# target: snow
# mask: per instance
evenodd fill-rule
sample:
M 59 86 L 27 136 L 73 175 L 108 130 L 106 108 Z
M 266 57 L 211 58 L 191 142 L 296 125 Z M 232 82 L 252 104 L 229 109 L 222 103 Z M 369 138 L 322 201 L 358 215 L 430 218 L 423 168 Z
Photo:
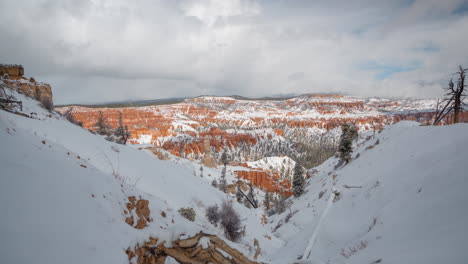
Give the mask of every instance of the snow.
M 315 176 L 310 180 L 306 193 L 298 199 L 294 199 L 293 207 L 300 211 L 276 231 L 277 236 L 287 242 L 281 253 L 273 255 L 274 263 L 287 263 L 301 256 L 307 259 L 303 252 L 310 252 L 310 260 L 326 263 L 372 263 L 379 260 L 383 263 L 465 263 L 468 256 L 468 239 L 465 232 L 468 219 L 466 204 L 468 203 L 466 171 L 465 164 L 468 157 L 467 138 L 468 124 L 463 124 L 441 127 L 424 127 L 412 122 L 401 122 L 384 130 L 368 141 L 360 140 L 354 158 L 358 152 L 359 157 L 342 168 L 334 169 L 338 161 L 333 158 L 316 168 Z M 339 189 L 340 195 L 330 208 L 327 204 L 334 189 Z M 277 224 L 284 215 L 272 220 L 272 227 Z M 319 192 L 327 191 L 320 200 Z M 375 147 L 366 150 L 370 145 Z
M 14 92 L 15 96 L 23 102 L 23 114 L 37 113 L 33 119 L 0 110 L 0 166 L 2 170 L 0 180 L 1 217 L 0 222 L 0 255 L 4 263 L 128 263 L 125 249 L 147 240 L 149 236 L 156 237 L 170 246 L 170 242 L 182 236 L 192 236 L 201 231 L 224 238 L 223 230 L 210 224 L 205 217 L 205 208 L 215 203 L 220 204 L 226 199 L 233 199 L 212 186 L 207 179 L 193 176 L 193 164 L 174 160 L 162 161 L 146 150 L 139 150 L 134 146 L 125 146 L 106 141 L 101 137 L 70 123 L 56 113 L 50 113 L 39 106 L 36 101 Z M 247 235 L 238 243 L 227 243 L 251 257 L 250 249 L 255 237 L 266 247 L 281 244 L 276 239 L 268 240 L 262 235 L 270 233 L 267 227 L 261 224 L 261 213 L 234 202 L 234 207 L 241 214 Z M 153 221 L 141 231 L 126 225 L 123 213 L 126 208 L 127 197 L 133 195 L 148 200 Z M 181 217 L 176 211 L 182 207 L 193 207 L 196 213 L 195 223 Z M 211 173 L 220 175 L 220 170 L 210 168 L 205 174 Z M 163 210 L 167 216 L 161 217 Z
M 173 239 L 192 236 L 201 231 L 224 237 L 222 228 L 210 224 L 205 215 L 205 208 L 226 199 L 235 200 L 233 195 L 223 193 L 210 185 L 211 180 L 221 174 L 221 168 L 204 168 L 204 177 L 194 176 L 200 165 L 195 161 L 178 159 L 159 161 L 149 150 L 139 150 L 139 146 L 117 145 L 68 122 L 56 113 L 50 113 L 39 106 L 37 102 L 18 93 L 13 94 L 24 103 L 22 113 L 35 117 L 29 118 L 0 110 L 0 200 L 0 245 L 1 263 L 128 263 L 124 250 L 143 242 L 150 236 L 157 237 L 168 246 Z M 289 220 L 285 220 L 289 210 L 282 214 L 269 217 L 267 224 L 263 225 L 261 219 L 264 213 L 262 209 L 249 209 L 233 201 L 246 229 L 246 236 L 236 243 L 226 242 L 250 258 L 254 256 L 253 241 L 258 239 L 262 252 L 258 262 L 278 264 L 293 263 L 374 263 L 379 260 L 384 263 L 465 263 L 468 258 L 468 240 L 466 233 L 468 195 L 467 194 L 466 161 L 468 157 L 468 125 L 464 124 L 440 127 L 424 127 L 412 122 L 400 122 L 374 135 L 362 134 L 350 163 L 335 169 L 338 161 L 332 157 L 316 169 L 301 198 L 290 198 L 293 203 L 291 211 L 299 210 Z M 124 223 L 127 197 L 132 195 L 149 200 L 152 222 L 142 230 L 137 230 Z M 280 167 L 288 157 L 272 157 L 250 164 L 263 168 L 267 166 Z M 182 207 L 193 207 L 196 213 L 195 223 L 184 219 L 176 211 Z M 228 183 L 235 180 L 232 171 L 240 168 L 228 166 L 227 175 Z M 209 241 L 202 237 L 200 245 L 205 248 Z M 169 257 L 165 263 L 178 263 Z
M 199 241 L 196 247 L 202 246 L 201 247 L 204 249 L 210 248 L 209 247 L 211 243 L 210 239 L 207 237 L 201 237 Z
M 135 140 L 139 143 L 137 144 L 151 144 L 152 140 L 152 135 L 141 134 L 137 140 Z

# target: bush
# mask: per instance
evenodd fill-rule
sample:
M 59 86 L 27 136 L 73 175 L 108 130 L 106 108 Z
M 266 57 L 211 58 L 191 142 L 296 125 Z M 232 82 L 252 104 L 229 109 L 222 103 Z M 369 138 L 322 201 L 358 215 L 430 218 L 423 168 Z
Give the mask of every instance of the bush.
M 213 181 L 211 183 L 212 186 L 216 188 L 218 187 L 218 183 L 216 179 L 213 179 Z
M 242 232 L 241 221 L 239 215 L 235 210 L 230 202 L 226 201 L 224 201 L 221 208 L 220 216 L 221 222 L 221 226 L 223 227 L 226 238 L 232 241 L 236 241 L 242 236 Z
M 178 211 L 180 215 L 190 221 L 194 222 L 196 215 L 196 214 L 193 208 L 188 207 L 186 208 L 180 208 Z
M 213 224 L 213 225 L 217 225 L 218 221 L 219 223 L 220 217 L 218 205 L 215 204 L 215 205 L 208 207 L 206 211 L 206 217 L 208 218 L 209 222 Z

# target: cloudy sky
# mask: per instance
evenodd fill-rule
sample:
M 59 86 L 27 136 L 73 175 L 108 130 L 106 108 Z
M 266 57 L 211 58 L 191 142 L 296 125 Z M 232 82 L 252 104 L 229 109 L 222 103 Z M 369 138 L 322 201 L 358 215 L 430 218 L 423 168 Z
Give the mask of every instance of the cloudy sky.
M 53 84 L 55 103 L 90 103 L 204 95 L 228 95 L 261 96 L 304 93 L 337 92 L 355 95 L 401 97 L 439 97 L 442 93 L 440 89 L 460 64 L 468 67 L 468 0 L 307 0 L 80 0 L 1 0 L 0 5 L 0 63 L 18 63 L 25 67 L 26 75 Z

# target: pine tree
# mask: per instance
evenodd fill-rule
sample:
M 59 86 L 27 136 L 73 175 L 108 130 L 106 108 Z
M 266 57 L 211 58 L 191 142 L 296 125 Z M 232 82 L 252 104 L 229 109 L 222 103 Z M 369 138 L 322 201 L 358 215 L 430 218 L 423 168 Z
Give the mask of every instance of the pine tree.
M 265 197 L 263 203 L 265 208 L 265 212 L 266 211 L 270 210 L 271 206 L 271 194 L 270 192 L 266 192 Z
M 103 135 L 109 135 L 110 133 L 109 134 L 110 127 L 106 124 L 106 120 L 103 116 L 103 115 L 102 111 L 99 111 L 99 115 L 96 125 L 95 123 L 95 127 L 96 129 L 98 134 Z
M 131 134 L 130 134 L 127 124 L 124 128 L 123 124 L 122 119 L 122 114 L 123 113 L 119 112 L 118 123 L 118 125 L 114 132 L 114 141 L 117 143 L 122 144 L 126 144 L 127 141 Z
M 342 126 L 342 133 L 340 141 L 338 150 L 339 154 L 341 160 L 347 164 L 351 159 L 351 155 L 353 151 L 353 141 L 357 138 L 358 134 L 356 127 L 345 122 Z
M 226 193 L 227 192 L 227 188 L 226 173 L 226 167 L 223 167 L 221 174 L 221 176 L 219 182 L 219 189 L 224 192 Z
M 304 192 L 305 185 L 304 172 L 303 168 L 297 161 L 296 164 L 294 168 L 293 182 L 292 185 L 294 196 L 297 197 L 301 196 Z
M 240 187 L 241 189 L 240 185 L 241 183 L 238 179 L 237 183 L 236 196 L 237 202 L 241 203 L 243 202 L 243 198 L 244 198 L 241 192 Z
M 220 160 L 221 162 L 224 166 L 225 168 L 229 162 L 229 159 L 226 148 L 221 156 Z
M 200 177 L 203 177 L 203 166 L 200 166 Z
M 277 194 L 274 200 L 274 212 L 278 214 L 279 214 L 283 213 L 286 209 L 286 200 L 285 196 L 281 195 L 282 194 Z

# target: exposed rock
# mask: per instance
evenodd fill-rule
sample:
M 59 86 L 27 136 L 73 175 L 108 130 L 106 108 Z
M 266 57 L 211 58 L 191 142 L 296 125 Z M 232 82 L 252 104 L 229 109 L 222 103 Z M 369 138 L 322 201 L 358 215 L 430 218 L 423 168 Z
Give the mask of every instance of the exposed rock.
M 148 148 L 144 148 L 150 150 L 152 153 L 158 157 L 158 159 L 163 160 L 167 160 L 169 159 L 169 155 L 168 154 L 163 152 L 160 148 L 154 147 L 146 147 Z
M 141 199 L 137 200 L 135 196 L 132 196 L 128 197 L 129 202 L 127 204 L 127 209 L 124 213 L 127 217 L 126 216 L 125 222 L 131 226 L 132 226 L 137 229 L 142 229 L 146 226 L 148 222 L 152 222 L 152 218 L 150 216 L 149 201 L 147 200 Z M 132 212 L 135 212 L 136 216 L 137 216 L 136 223 L 133 215 Z
M 155 146 L 149 149 L 160 159 L 168 159 L 167 153 L 180 157 L 200 161 L 205 167 L 216 167 L 217 161 L 225 149 L 234 154 L 230 161 L 234 164 L 243 164 L 247 161 L 254 161 L 270 155 L 286 155 L 296 160 L 302 157 L 304 149 L 296 146 L 323 139 L 322 132 L 337 140 L 337 130 L 343 122 L 354 122 L 360 131 L 379 130 L 385 125 L 408 119 L 424 123 L 433 117 L 435 111 L 431 107 L 432 101 L 371 99 L 360 98 L 338 95 L 309 95 L 286 100 L 259 101 L 239 100 L 228 97 L 200 97 L 186 100 L 182 103 L 139 107 L 106 108 L 66 107 L 57 110 L 63 113 L 71 109 L 74 119 L 82 123 L 85 128 L 96 131 L 95 125 L 101 111 L 107 123 L 112 129 L 117 127 L 120 113 L 124 125 L 128 126 L 131 136 L 128 142 L 134 144 L 151 144 Z M 273 191 L 291 187 L 289 182 L 278 180 L 274 172 L 262 172 L 241 173 L 242 178 L 254 181 L 254 185 L 266 190 Z M 278 142 L 286 143 L 273 152 L 265 153 L 266 149 L 278 148 Z M 285 153 L 292 150 L 297 153 Z M 326 154 L 322 159 L 329 158 Z M 308 156 L 301 161 L 307 161 Z
M 280 180 L 279 175 L 275 173 L 271 174 L 268 172 L 261 170 L 243 170 L 241 171 L 233 171 L 237 176 L 248 181 L 252 182 L 252 185 L 265 191 L 272 192 L 280 193 L 285 196 L 292 196 L 291 185 L 289 179 Z
M 23 67 L 20 65 L 0 65 L 0 75 L 8 74 L 8 78 L 4 80 L 8 86 L 21 92 L 32 98 L 37 100 L 47 107 L 53 107 L 53 101 L 52 90 L 50 85 L 46 83 L 38 82 L 33 78 L 26 79 L 28 78 L 23 77 L 24 71 Z
M 0 76 L 4 76 L 6 73 L 9 77 L 9 79 L 13 79 L 16 80 L 21 79 L 24 74 L 24 69 L 22 65 L 16 65 L 0 64 Z
M 180 263 L 189 264 L 206 264 L 210 263 L 225 264 L 258 264 L 250 260 L 241 253 L 235 249 L 234 249 L 217 236 L 205 234 L 201 232 L 193 237 L 185 239 L 179 239 L 172 242 L 173 246 L 174 247 L 168 248 L 164 246 L 164 242 L 157 245 L 158 240 L 155 238 L 149 238 L 150 242 L 145 242 L 144 245 L 137 245 L 133 248 L 127 248 L 126 253 L 130 263 L 147 264 L 163 263 L 168 255 Z M 203 237 L 204 240 L 208 239 L 209 243 L 201 245 L 200 241 Z M 225 252 L 228 256 L 223 255 L 219 250 Z M 136 261 L 132 259 L 136 257 Z
M 207 167 L 214 168 L 216 167 L 216 161 L 212 155 L 211 151 L 210 140 L 208 139 L 204 139 L 203 143 L 204 157 L 202 161 L 203 165 Z

